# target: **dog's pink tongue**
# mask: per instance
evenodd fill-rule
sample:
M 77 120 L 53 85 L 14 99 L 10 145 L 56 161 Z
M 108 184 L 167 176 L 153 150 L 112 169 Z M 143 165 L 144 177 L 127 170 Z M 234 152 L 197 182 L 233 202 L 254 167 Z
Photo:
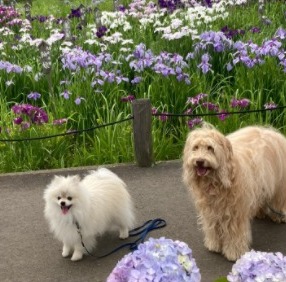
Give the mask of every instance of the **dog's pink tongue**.
M 68 213 L 69 209 L 68 207 L 62 207 L 62 212 L 64 215 Z
M 205 175 L 207 172 L 207 168 L 201 167 L 197 167 L 196 170 L 198 175 L 201 176 Z

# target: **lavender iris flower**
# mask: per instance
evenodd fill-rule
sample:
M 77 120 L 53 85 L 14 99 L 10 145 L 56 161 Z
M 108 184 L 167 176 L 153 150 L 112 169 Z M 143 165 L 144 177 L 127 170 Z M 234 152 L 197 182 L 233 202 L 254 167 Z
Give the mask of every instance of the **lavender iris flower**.
M 280 53 L 280 49 L 282 45 L 282 43 L 280 41 L 276 40 L 268 40 L 264 42 L 261 48 L 261 54 L 265 55 L 276 56 Z
M 201 58 L 201 62 L 198 66 L 200 69 L 201 67 L 202 72 L 205 74 L 210 71 L 211 67 L 211 65 L 209 63 L 210 58 L 209 54 L 205 53 L 206 54 L 203 54 Z
M 142 77 L 137 76 L 135 77 L 131 80 L 132 85 L 133 84 L 138 84 L 142 81 Z
M 30 92 L 32 93 L 28 94 L 28 97 L 27 95 L 28 99 L 37 100 L 40 98 L 41 98 L 41 94 L 40 94 L 36 92 Z
M 81 97 L 77 97 L 74 102 L 75 102 L 76 105 L 80 105 L 82 100 L 83 100 L 85 99 Z
M 64 99 L 68 100 L 71 94 L 68 90 L 63 90 L 65 91 L 61 93 L 60 96 L 63 96 Z
M 282 28 L 280 28 L 276 31 L 275 36 L 275 37 L 281 39 L 281 40 L 285 40 L 286 38 L 286 30 Z
M 6 61 L 0 61 L 0 70 L 4 70 L 8 73 L 22 73 L 23 71 L 23 69 L 19 66 Z

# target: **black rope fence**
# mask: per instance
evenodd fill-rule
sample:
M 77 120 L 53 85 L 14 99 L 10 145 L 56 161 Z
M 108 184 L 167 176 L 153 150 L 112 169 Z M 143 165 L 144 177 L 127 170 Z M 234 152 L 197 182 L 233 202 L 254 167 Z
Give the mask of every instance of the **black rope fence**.
M 190 113 L 186 114 L 186 113 L 179 114 L 165 113 L 155 113 L 151 115 L 156 116 L 161 116 L 180 117 L 195 117 L 212 116 L 227 115 L 243 114 L 256 113 L 270 111 L 285 109 L 286 107 L 286 106 L 281 106 L 277 107 L 262 109 L 249 110 L 239 111 L 226 112 L 226 111 L 221 112 L 209 113 L 202 113 L 198 114 Z
M 249 110 L 237 111 L 233 111 L 227 112 L 227 111 L 211 113 L 183 113 L 179 114 L 173 113 L 152 113 L 152 116 L 160 117 L 164 116 L 169 117 L 200 117 L 209 116 L 230 115 L 243 114 L 258 113 L 270 111 L 285 110 L 286 106 L 278 106 L 278 107 L 259 109 Z M 121 123 L 134 119 L 134 116 L 131 116 L 120 120 L 105 124 L 100 125 L 85 129 L 79 130 L 73 130 L 62 133 L 51 135 L 34 137 L 17 139 L 0 139 L 0 142 L 19 142 L 30 141 L 41 140 L 72 135 L 81 134 L 85 132 L 93 131 L 100 128 L 111 126 L 116 124 Z
M 73 130 L 63 133 L 45 136 L 33 137 L 29 138 L 17 139 L 0 139 L 0 142 L 19 142 L 28 141 L 41 140 L 48 139 L 52 138 L 65 136 L 70 135 L 81 134 L 81 133 L 95 130 L 99 128 L 110 126 L 127 121 L 133 119 L 133 116 L 120 120 L 106 124 L 104 124 L 89 128 L 80 130 Z

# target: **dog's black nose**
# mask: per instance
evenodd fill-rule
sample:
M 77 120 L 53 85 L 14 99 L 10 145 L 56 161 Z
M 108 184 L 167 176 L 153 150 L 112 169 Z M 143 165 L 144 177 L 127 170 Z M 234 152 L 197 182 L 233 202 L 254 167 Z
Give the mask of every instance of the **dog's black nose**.
M 63 201 L 59 204 L 61 204 L 61 206 L 65 206 L 65 202 Z
M 197 159 L 196 164 L 198 167 L 203 167 L 204 165 L 204 161 L 202 160 L 198 160 Z

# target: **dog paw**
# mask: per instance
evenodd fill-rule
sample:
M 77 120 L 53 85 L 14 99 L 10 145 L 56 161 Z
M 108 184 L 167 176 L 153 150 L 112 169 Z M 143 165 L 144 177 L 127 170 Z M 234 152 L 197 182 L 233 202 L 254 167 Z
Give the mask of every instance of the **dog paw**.
M 266 207 L 264 207 L 263 212 L 265 215 L 265 217 L 271 220 L 276 223 L 286 223 L 286 211 L 284 207 L 284 211 L 282 207 L 276 207 L 274 204 L 268 205 L 268 203 Z
M 225 253 L 224 255 L 228 261 L 234 262 L 238 260 L 241 256 L 242 255 L 238 255 L 231 253 Z
M 62 253 L 62 257 L 64 257 L 65 258 L 69 256 L 71 252 L 70 248 L 64 245 L 63 248 Z
M 119 238 L 121 239 L 125 239 L 129 237 L 129 233 L 128 229 L 123 229 L 119 231 Z
M 230 249 L 224 249 L 223 252 L 224 255 L 228 260 L 233 262 L 237 260 L 244 254 L 248 251 L 250 250 L 247 249 L 238 250 L 240 249 L 234 249 L 228 248 Z
M 221 247 L 219 242 L 214 241 L 206 240 L 204 244 L 207 249 L 212 252 L 220 253 L 221 251 Z
M 66 258 L 67 257 L 71 254 L 68 252 L 63 251 L 62 253 L 62 257 Z
M 271 220 L 276 223 L 286 223 L 286 213 L 274 214 L 273 213 L 268 215 Z
M 83 258 L 83 254 L 80 252 L 74 252 L 71 258 L 72 261 L 78 261 L 82 259 Z

